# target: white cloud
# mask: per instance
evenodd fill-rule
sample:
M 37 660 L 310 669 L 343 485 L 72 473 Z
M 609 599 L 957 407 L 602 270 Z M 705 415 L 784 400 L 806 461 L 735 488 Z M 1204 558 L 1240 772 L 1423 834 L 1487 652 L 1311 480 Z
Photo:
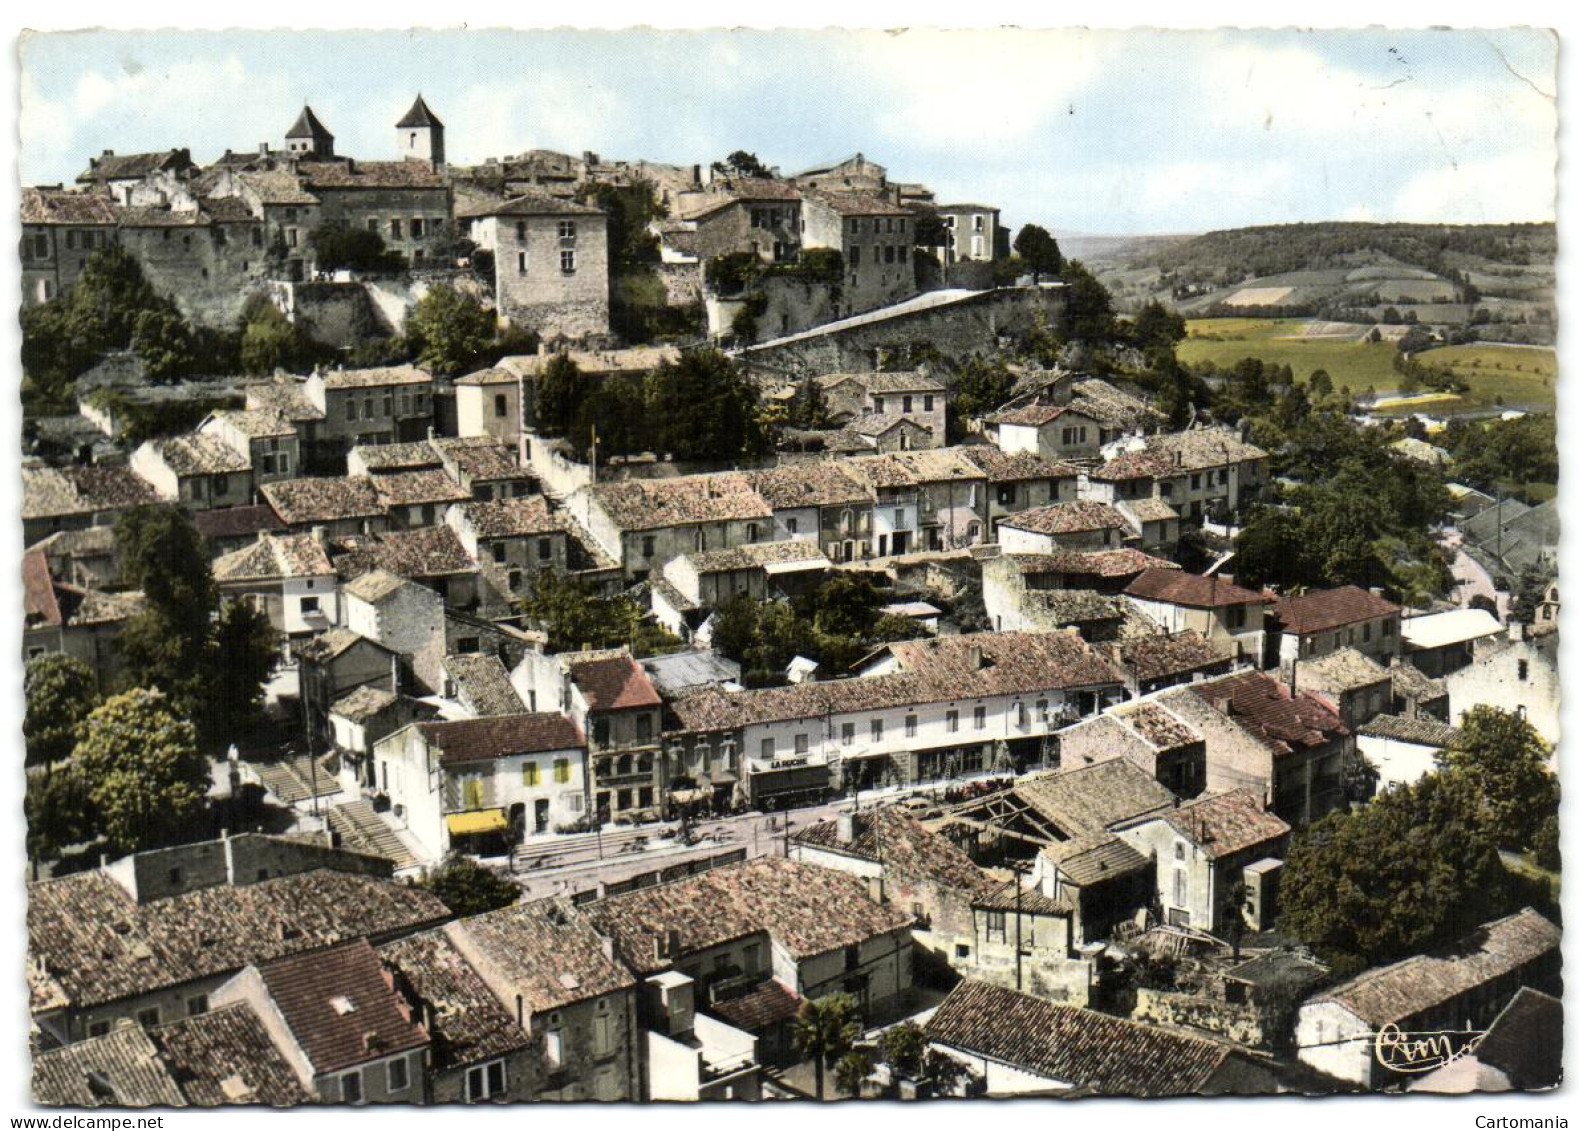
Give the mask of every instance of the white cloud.
M 604 144 L 612 124 L 620 121 L 626 112 L 617 93 L 607 85 L 589 82 L 586 77 L 542 71 L 520 77 L 470 85 L 464 90 L 447 119 L 451 126 L 448 147 L 457 160 L 476 160 L 483 156 L 514 154 L 533 148 L 551 148 L 575 153 Z
M 1411 178 L 1396 195 L 1392 208 L 1393 218 L 1404 221 L 1468 223 L 1487 222 L 1538 222 L 1555 220 L 1555 151 L 1547 152 L 1516 152 L 1494 158 L 1426 171 Z

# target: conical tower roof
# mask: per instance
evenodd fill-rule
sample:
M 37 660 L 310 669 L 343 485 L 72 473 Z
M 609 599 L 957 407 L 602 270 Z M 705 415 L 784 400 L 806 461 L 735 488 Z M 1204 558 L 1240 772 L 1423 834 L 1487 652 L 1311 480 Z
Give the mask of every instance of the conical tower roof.
M 430 109 L 419 93 L 415 101 L 407 112 L 396 124 L 396 128 L 442 128 L 443 124 Z
M 333 139 L 333 136 L 307 104 L 303 109 L 295 123 L 285 135 L 287 139 L 294 138 Z

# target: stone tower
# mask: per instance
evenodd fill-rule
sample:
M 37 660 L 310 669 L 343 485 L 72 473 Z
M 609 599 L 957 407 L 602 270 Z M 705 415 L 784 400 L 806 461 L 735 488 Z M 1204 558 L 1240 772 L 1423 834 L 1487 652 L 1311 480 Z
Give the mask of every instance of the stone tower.
M 413 105 L 396 124 L 397 138 L 397 151 L 402 158 L 420 160 L 430 163 L 435 170 L 441 168 L 445 163 L 444 125 L 431 110 L 419 93 Z
M 289 154 L 305 159 L 328 159 L 334 157 L 334 136 L 309 107 L 305 105 L 295 123 L 286 134 L 286 147 Z

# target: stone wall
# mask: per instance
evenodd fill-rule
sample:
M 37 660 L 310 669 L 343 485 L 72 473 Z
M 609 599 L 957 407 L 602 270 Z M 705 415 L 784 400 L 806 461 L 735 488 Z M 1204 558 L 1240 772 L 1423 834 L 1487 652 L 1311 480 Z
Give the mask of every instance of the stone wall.
M 1262 1018 L 1255 1009 L 1201 996 L 1141 987 L 1136 989 L 1136 1003 L 1131 1019 L 1167 1026 L 1191 1028 L 1205 1031 L 1249 1047 L 1262 1047 L 1268 1043 L 1269 1036 Z
M 1061 283 L 973 292 L 950 300 L 941 296 L 930 304 L 919 300 L 885 316 L 883 311 L 740 351 L 740 359 L 751 367 L 792 376 L 838 372 L 871 372 L 882 362 L 884 368 L 901 368 L 926 360 L 940 361 L 949 370 L 972 358 L 996 352 L 1003 339 L 1018 339 L 1030 333 L 1040 315 L 1054 321 L 1061 320 L 1065 299 Z
M 329 282 L 295 283 L 274 283 L 271 289 L 276 301 L 288 318 L 315 342 L 332 347 L 341 347 L 388 332 L 388 323 L 376 308 L 368 288 L 359 282 Z
M 196 326 L 232 330 L 250 294 L 262 289 L 268 272 L 265 249 L 254 242 L 253 233 L 261 234 L 261 226 L 241 224 L 125 227 L 118 236 L 123 247 L 138 262 L 147 281 L 160 294 L 172 300 L 185 318 Z

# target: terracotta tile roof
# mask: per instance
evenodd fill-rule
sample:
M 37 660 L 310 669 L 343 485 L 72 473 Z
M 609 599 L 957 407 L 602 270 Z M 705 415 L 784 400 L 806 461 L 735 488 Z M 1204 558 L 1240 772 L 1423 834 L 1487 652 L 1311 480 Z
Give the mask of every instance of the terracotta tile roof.
M 128 154 L 105 153 L 101 156 L 91 158 L 87 169 L 76 178 L 78 183 L 99 182 L 117 180 L 141 179 L 151 174 L 168 169 L 179 171 L 192 165 L 189 154 L 180 148 L 153 152 Z
M 122 228 L 178 228 L 207 227 L 211 222 L 207 215 L 196 209 L 176 209 L 166 206 L 122 207 L 118 209 L 118 226 Z
M 985 473 L 964 457 L 960 449 L 943 448 L 916 451 L 894 452 L 873 456 L 852 458 L 845 461 L 843 469 L 874 488 L 914 487 L 926 484 L 965 481 L 985 481 Z
M 261 485 L 259 491 L 282 521 L 289 526 L 383 516 L 386 512 L 370 477 L 315 477 L 278 481 Z
M 23 467 L 23 519 L 73 516 L 125 509 L 158 501 L 153 487 L 125 466 L 97 465 L 75 465 L 67 467 Z
M 270 438 L 296 435 L 296 426 L 283 414 L 274 408 L 244 410 L 222 409 L 212 413 L 214 420 L 223 422 L 248 438 Z
M 1078 469 L 1072 465 L 1029 452 L 1007 453 L 982 444 L 960 448 L 961 454 L 984 473 L 991 482 L 1015 482 L 1041 480 L 1071 479 L 1078 477 Z
M 21 223 L 36 225 L 107 226 L 116 224 L 116 210 L 110 199 L 99 192 L 30 187 L 23 189 L 21 204 Z
M 982 633 L 895 643 L 885 647 L 899 660 L 899 673 L 735 692 L 710 687 L 674 701 L 670 706 L 684 730 L 706 731 L 727 730 L 757 723 L 819 717 L 850 712 L 1068 688 L 1101 686 L 1119 682 L 1113 669 L 1079 637 L 1069 633 Z
M 661 480 L 633 480 L 599 483 L 590 488 L 591 493 L 617 527 L 626 530 L 648 530 L 680 525 L 771 517 L 772 511 L 767 503 L 753 488 L 748 477 L 738 471 L 717 474 L 686 476 Z
M 535 1014 L 634 988 L 637 982 L 629 970 L 606 954 L 604 943 L 586 919 L 576 913 L 565 899 L 551 898 L 519 904 L 454 923 L 445 931 L 463 952 L 486 963 L 523 996 L 525 1006 Z
M 290 421 L 305 422 L 323 420 L 326 414 L 307 397 L 304 379 L 289 377 L 277 377 L 272 379 L 248 385 L 245 391 L 246 398 L 245 402 L 247 410 L 264 410 L 277 412 Z
M 1156 701 L 1141 701 L 1122 705 L 1111 710 L 1107 716 L 1125 724 L 1155 749 L 1168 750 L 1200 741 L 1202 737 L 1184 721 Z
M 831 192 L 809 192 L 806 198 L 815 200 L 842 216 L 907 216 L 912 214 L 912 209 L 891 203 L 885 198 L 874 194 Z
M 1332 589 L 1310 591 L 1300 596 L 1282 597 L 1273 610 L 1288 634 L 1301 635 L 1324 631 L 1374 618 L 1397 615 L 1401 612 L 1400 606 L 1357 586 L 1350 585 Z
M 1447 696 L 1447 690 L 1445 682 L 1428 677 L 1412 664 L 1405 661 L 1397 661 L 1388 670 L 1392 680 L 1394 694 L 1400 697 L 1414 699 L 1418 701 L 1427 702 Z
M 1045 404 L 1030 404 L 1011 410 L 994 414 L 993 421 L 999 424 L 1020 425 L 1036 427 L 1044 426 L 1073 411 L 1068 405 Z
M 1297 747 L 1315 747 L 1349 733 L 1337 714 L 1319 698 L 1306 694 L 1291 695 L 1288 689 L 1263 672 L 1250 671 L 1190 685 L 1189 690 L 1202 700 L 1220 710 L 1226 708 L 1227 715 L 1252 733 L 1276 754 L 1290 753 Z
M 414 385 L 432 383 L 432 374 L 411 364 L 388 367 L 379 367 L 330 371 L 323 374 L 323 381 L 325 389 L 367 388 Z
M 662 701 L 645 672 L 629 654 L 570 663 L 569 673 L 571 680 L 586 698 L 590 711 L 605 711 L 657 707 Z
M 735 1028 L 754 1034 L 763 1032 L 774 1026 L 793 1019 L 798 1015 L 803 999 L 774 979 L 769 978 L 745 994 L 706 1006 L 705 1011 L 718 1017 Z
M 514 385 L 520 383 L 521 377 L 511 370 L 499 367 L 488 367 L 454 379 L 453 384 L 457 386 Z
M 774 510 L 780 510 L 812 507 L 865 504 L 871 501 L 871 490 L 853 477 L 836 461 L 819 461 L 809 463 L 784 465 L 766 470 L 746 473 L 750 483 Z
M 148 442 L 169 469 L 178 475 L 203 475 L 236 473 L 250 470 L 250 462 L 247 457 L 217 437 L 202 433 L 192 433 Z
M 138 1025 L 118 1027 L 106 1035 L 34 1054 L 32 1065 L 32 1095 L 35 1102 L 43 1105 L 94 1108 L 105 1106 L 126 1107 L 185 1107 L 185 1100 L 168 1066 L 161 1059 L 152 1038 Z
M 349 454 L 370 474 L 442 467 L 443 462 L 439 453 L 429 441 L 365 445 L 355 445 Z
M 432 1036 L 434 1043 L 435 1067 L 442 1071 L 490 1060 L 533 1046 L 533 1039 L 523 1030 L 442 928 L 417 934 L 379 948 L 382 961 L 399 973 L 415 994 L 432 1009 Z
M 564 527 L 558 515 L 550 510 L 546 499 L 541 496 L 530 496 L 495 502 L 470 502 L 462 505 L 462 513 L 479 539 L 518 537 L 563 532 Z
M 1161 499 L 1153 496 L 1139 499 L 1127 500 L 1119 504 L 1119 509 L 1132 515 L 1140 522 L 1163 522 L 1180 518 L 1179 512 Z
M 273 1107 L 291 1107 L 313 1102 L 313 1097 L 302 1085 L 249 1004 L 237 1003 L 152 1029 L 149 1033 L 188 1104 L 205 1108 L 236 1104 L 255 1104 Z
M 371 189 L 394 188 L 444 190 L 445 184 L 443 176 L 426 163 L 417 161 L 346 161 L 305 163 L 298 164 L 298 173 L 305 187 L 315 192 L 343 189 Z
M 198 201 L 201 211 L 216 223 L 253 223 L 259 220 L 245 201 L 237 197 L 223 197 L 201 196 Z
M 972 907 L 995 910 L 1018 911 L 1025 914 L 1038 915 L 1071 916 L 1077 911 L 1076 904 L 1071 894 L 1062 892 L 1057 896 L 1050 896 L 1036 887 L 1027 887 L 1013 880 L 1000 884 L 996 884 L 987 891 L 976 896 L 972 901 Z
M 1562 1080 L 1563 1042 L 1563 1007 L 1559 999 L 1526 986 L 1520 988 L 1511 1001 L 1493 1021 L 1474 1053 L 1477 1060 L 1502 1072 L 1515 1089 L 1526 1090 L 1554 1087 Z
M 1173 635 L 1141 636 L 1123 642 L 1120 646 L 1119 665 L 1139 683 L 1167 677 L 1184 675 L 1230 663 L 1233 655 L 1226 645 L 1206 639 L 1192 630 Z
M 541 712 L 478 719 L 426 722 L 413 724 L 422 736 L 438 753 L 440 763 L 445 766 L 486 761 L 514 755 L 578 749 L 585 745 L 584 735 L 573 719 L 557 713 Z
M 1132 763 L 1121 757 L 1022 781 L 1014 787 L 1015 793 L 1039 814 L 1067 836 L 1099 831 L 1135 817 L 1171 808 L 1175 799 L 1170 791 Z
M 399 530 L 347 540 L 348 549 L 334 558 L 336 570 L 342 578 L 353 579 L 371 570 L 383 570 L 413 580 L 478 571 L 477 565 L 467 552 L 457 533 L 446 524 L 407 530 Z
M 146 597 L 141 591 L 132 591 L 111 593 L 95 589 L 80 589 L 72 586 L 58 585 L 57 590 L 66 614 L 66 626 L 81 627 L 119 623 L 136 615 L 146 607 Z
M 1403 1023 L 1560 949 L 1561 931 L 1532 909 L 1527 909 L 1487 924 L 1437 953 L 1413 956 L 1391 965 L 1375 968 L 1309 999 L 1307 1005 L 1334 1001 L 1374 1027 Z
M 503 663 L 496 655 L 478 654 L 457 654 L 444 657 L 443 668 L 456 685 L 456 696 L 479 717 L 516 716 L 525 712 L 525 706 L 509 680 L 509 674 Z
M 372 477 L 375 490 L 386 507 L 463 502 L 471 498 L 470 492 L 456 484 L 443 469 L 433 468 L 380 474 Z
M 1250 590 L 1213 576 L 1203 576 L 1179 570 L 1148 569 L 1136 577 L 1123 591 L 1128 595 L 1144 600 L 1196 608 L 1220 608 L 1234 605 L 1269 603 L 1274 599 L 1272 594 Z
M 28 628 L 42 625 L 61 627 L 65 620 L 45 553 L 40 549 L 32 549 L 23 554 L 22 573 L 24 592 L 25 622 Z
M 1225 858 L 1252 849 L 1271 852 L 1271 843 L 1290 833 L 1291 827 L 1274 813 L 1266 811 L 1256 793 L 1248 788 L 1210 796 L 1198 797 L 1161 813 L 1162 818 L 1180 835 L 1201 848 L 1213 859 Z
M 215 886 L 139 905 L 119 883 L 103 872 L 87 872 L 31 884 L 28 889 L 29 953 L 57 983 L 72 1005 L 79 1009 L 152 992 L 196 979 L 236 972 L 247 965 L 354 937 L 388 937 L 445 921 L 450 916 L 442 902 L 427 892 L 364 876 L 328 870 L 317 870 L 241 886 Z
M 599 217 L 604 216 L 600 209 L 571 200 L 553 196 L 540 192 L 529 192 L 496 202 L 476 199 L 464 206 L 456 209 L 456 218 L 477 218 L 491 216 L 558 216 Z
M 256 543 L 215 559 L 212 569 L 215 580 L 221 583 L 235 583 L 253 581 L 271 581 L 302 577 L 332 575 L 334 571 L 326 551 L 312 534 L 284 535 L 264 534 Z
M 1128 525 L 1122 513 L 1107 503 L 1085 500 L 1055 504 L 1023 511 L 1001 520 L 1000 525 L 1034 533 L 1053 535 L 1112 529 L 1124 529 Z
M 612 897 L 583 906 L 579 913 L 599 931 L 615 936 L 622 961 L 641 975 L 672 967 L 680 956 L 760 933 L 769 934 L 775 945 L 795 959 L 805 959 L 911 926 L 912 916 L 870 898 L 865 880 L 836 870 L 798 863 L 782 857 L 762 857 L 755 860 L 713 869 L 700 875 Z M 671 956 L 659 957 L 657 945 L 669 931 L 678 932 L 678 950 Z
M 425 1047 L 430 1038 L 420 1024 L 415 1022 L 387 978 L 376 954 L 365 938 L 351 943 L 287 957 L 262 965 L 258 971 L 276 1008 L 317 1074 L 332 1073 L 398 1052 Z
M 1232 1056 L 1228 1046 L 1073 1006 L 1059 1004 L 967 978 L 954 988 L 923 1027 L 928 1040 L 1015 1066 L 1082 1091 L 1132 1097 L 1187 1096 L 1198 1094 Z
M 443 124 L 430 109 L 419 94 L 409 110 L 396 124 L 396 128 L 403 129 L 415 127 L 434 127 L 443 128 Z
M 1019 567 L 1022 573 L 1035 573 L 1044 572 L 1112 578 L 1139 574 L 1149 569 L 1178 570 L 1178 565 L 1131 548 L 1121 548 L 1098 551 L 1082 551 L 1056 550 L 1046 553 L 1004 555 Z
M 1299 686 L 1312 690 L 1337 693 L 1390 681 L 1388 670 L 1367 655 L 1353 648 L 1346 647 L 1318 658 L 1299 662 L 1296 676 Z
M 356 577 L 342 586 L 342 592 L 372 604 L 376 603 L 407 585 L 416 583 L 382 569 L 374 569 Z
M 681 352 L 677 346 L 639 346 L 610 350 L 572 350 L 553 353 L 514 355 L 499 359 L 498 366 L 528 377 L 534 376 L 556 356 L 567 356 L 584 373 L 643 373 L 652 371 L 665 362 L 673 363 L 679 360 Z
M 795 538 L 780 541 L 755 543 L 727 549 L 694 553 L 682 556 L 698 574 L 755 569 L 777 564 L 827 562 L 817 543 L 805 539 Z
M 435 439 L 430 443 L 462 474 L 474 482 L 485 482 L 503 480 L 519 480 L 528 476 L 530 470 L 522 466 L 517 453 L 507 445 L 497 444 L 481 437 Z
M 879 371 L 879 372 L 853 374 L 853 379 L 860 383 L 869 393 L 878 394 L 913 392 L 946 392 L 946 386 L 941 382 L 919 371 Z
M 311 206 L 320 203 L 319 198 L 304 189 L 296 176 L 285 170 L 249 171 L 237 174 L 242 184 L 256 196 L 261 204 L 267 206 Z
M 1459 729 L 1429 718 L 1405 718 L 1389 714 L 1379 714 L 1357 728 L 1359 734 L 1444 749 L 1457 740 L 1460 734 Z
M 1242 441 L 1230 430 L 1217 428 L 1197 428 L 1182 432 L 1161 434 L 1147 438 L 1143 449 L 1118 456 L 1090 474 L 1093 479 L 1107 480 L 1166 477 L 1267 458 L 1265 451 Z
M 1083 887 L 1096 884 L 1146 869 L 1150 864 L 1149 858 L 1115 835 L 1099 829 L 1044 848 L 1041 854 L 1056 865 L 1070 882 Z
M 303 109 L 285 136 L 289 138 L 300 138 L 333 140 L 332 134 L 307 104 Z
M 396 654 L 384 645 L 347 628 L 336 627 L 293 646 L 294 654 L 303 659 L 319 663 L 331 661 L 358 644 L 366 644 L 392 655 Z
M 853 840 L 840 841 L 838 820 L 820 821 L 792 835 L 796 844 L 845 855 L 871 862 L 881 862 L 887 874 L 920 882 L 930 882 L 964 893 L 983 892 L 997 883 L 946 836 L 930 831 L 916 819 L 895 806 L 855 814 Z
M 390 691 L 368 684 L 363 684 L 333 703 L 331 712 L 354 722 L 364 722 L 375 717 L 398 702 L 399 697 Z
M 1044 624 L 1054 627 L 1091 624 L 1097 622 L 1122 620 L 1126 614 L 1127 604 L 1120 598 L 1103 594 L 1090 589 L 1057 589 L 1053 590 L 1028 590 L 1023 597 L 1027 611 L 1041 614 Z

